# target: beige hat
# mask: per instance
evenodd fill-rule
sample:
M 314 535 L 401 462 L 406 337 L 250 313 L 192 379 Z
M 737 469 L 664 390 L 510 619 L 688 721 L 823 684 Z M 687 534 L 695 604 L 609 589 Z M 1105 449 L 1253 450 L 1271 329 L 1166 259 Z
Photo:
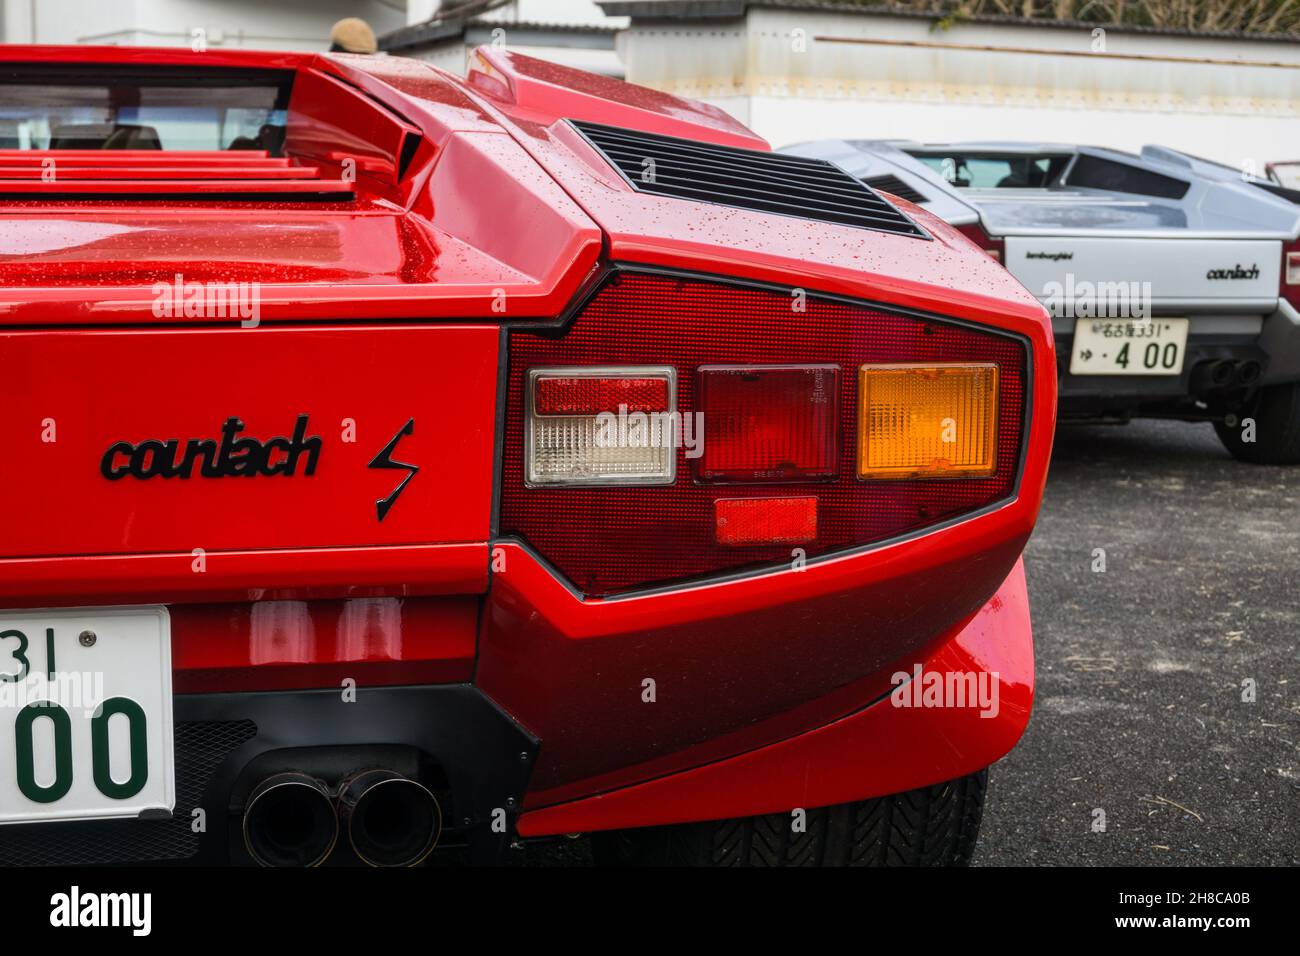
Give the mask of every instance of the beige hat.
M 372 54 L 377 51 L 377 42 L 372 28 L 362 19 L 351 17 L 340 20 L 332 27 L 330 35 L 331 44 L 349 53 Z

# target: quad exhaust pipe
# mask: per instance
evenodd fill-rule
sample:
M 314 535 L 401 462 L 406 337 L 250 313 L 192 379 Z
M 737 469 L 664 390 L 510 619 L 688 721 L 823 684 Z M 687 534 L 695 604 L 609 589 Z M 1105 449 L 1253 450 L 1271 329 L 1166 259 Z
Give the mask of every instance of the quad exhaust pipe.
M 323 782 L 304 773 L 286 772 L 267 778 L 251 792 L 243 817 L 243 832 L 246 849 L 256 862 L 267 867 L 318 866 L 329 856 L 338 840 L 339 823 L 328 789 Z
M 1255 385 L 1261 377 L 1262 367 L 1260 362 L 1253 360 L 1238 361 L 1230 360 L 1215 360 L 1199 364 L 1193 372 L 1193 390 L 1197 392 L 1218 391 L 1234 388 L 1245 388 Z
M 1226 387 L 1231 384 L 1235 376 L 1234 364 L 1229 361 L 1221 361 L 1211 364 L 1209 371 L 1209 379 L 1212 386 L 1219 388 Z
M 441 812 L 437 799 L 426 787 L 411 779 L 388 770 L 372 770 L 360 774 L 345 782 L 340 791 L 338 802 L 339 818 L 347 833 L 352 849 L 363 862 L 376 867 L 411 867 L 423 861 L 436 845 L 441 829 Z
M 243 820 L 243 837 L 248 854 L 260 865 L 270 867 L 319 866 L 331 855 L 343 830 L 356 856 L 368 865 L 378 867 L 410 867 L 422 862 L 436 846 L 441 830 L 441 808 L 433 793 L 416 781 L 390 770 L 368 770 L 342 782 L 336 801 L 323 781 L 299 771 L 274 774 L 254 788 L 246 805 Z

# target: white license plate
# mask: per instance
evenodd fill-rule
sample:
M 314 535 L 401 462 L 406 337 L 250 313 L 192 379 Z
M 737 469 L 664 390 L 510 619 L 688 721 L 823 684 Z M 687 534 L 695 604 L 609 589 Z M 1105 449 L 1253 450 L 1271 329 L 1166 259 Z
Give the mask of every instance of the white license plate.
M 169 613 L 164 607 L 0 611 L 0 824 L 169 815 L 175 803 Z
M 1078 319 L 1075 326 L 1070 371 L 1071 375 L 1115 375 L 1170 376 L 1179 375 L 1183 368 L 1189 325 L 1187 318 L 1151 318 L 1147 319 Z

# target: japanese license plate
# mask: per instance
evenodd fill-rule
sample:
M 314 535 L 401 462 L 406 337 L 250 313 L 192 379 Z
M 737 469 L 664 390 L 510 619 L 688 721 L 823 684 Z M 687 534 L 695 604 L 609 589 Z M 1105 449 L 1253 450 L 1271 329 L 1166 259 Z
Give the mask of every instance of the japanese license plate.
M 165 607 L 124 607 L 120 608 L 0 611 L 0 824 L 168 815 L 175 807 L 169 614 Z
M 1127 375 L 1170 376 L 1179 375 L 1183 368 L 1189 325 L 1188 318 L 1161 318 L 1145 319 L 1080 319 L 1076 321 L 1070 368 L 1071 375 Z

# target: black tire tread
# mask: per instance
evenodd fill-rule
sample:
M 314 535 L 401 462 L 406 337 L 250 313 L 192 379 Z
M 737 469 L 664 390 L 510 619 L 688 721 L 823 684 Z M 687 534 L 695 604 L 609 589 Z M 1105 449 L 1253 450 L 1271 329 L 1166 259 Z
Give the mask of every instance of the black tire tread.
M 789 813 L 594 834 L 593 841 L 597 863 L 611 865 L 643 866 L 778 867 L 863 866 L 967 866 L 975 849 L 987 787 L 987 769 L 956 780 L 889 796 L 806 810 L 806 830 L 796 833 Z
M 1217 420 L 1213 426 L 1223 444 L 1234 457 L 1245 462 L 1259 464 L 1300 464 L 1300 382 L 1262 387 L 1248 406 L 1239 412 L 1239 419 L 1254 418 L 1256 431 L 1254 442 L 1243 442 L 1240 424 L 1230 427 Z

